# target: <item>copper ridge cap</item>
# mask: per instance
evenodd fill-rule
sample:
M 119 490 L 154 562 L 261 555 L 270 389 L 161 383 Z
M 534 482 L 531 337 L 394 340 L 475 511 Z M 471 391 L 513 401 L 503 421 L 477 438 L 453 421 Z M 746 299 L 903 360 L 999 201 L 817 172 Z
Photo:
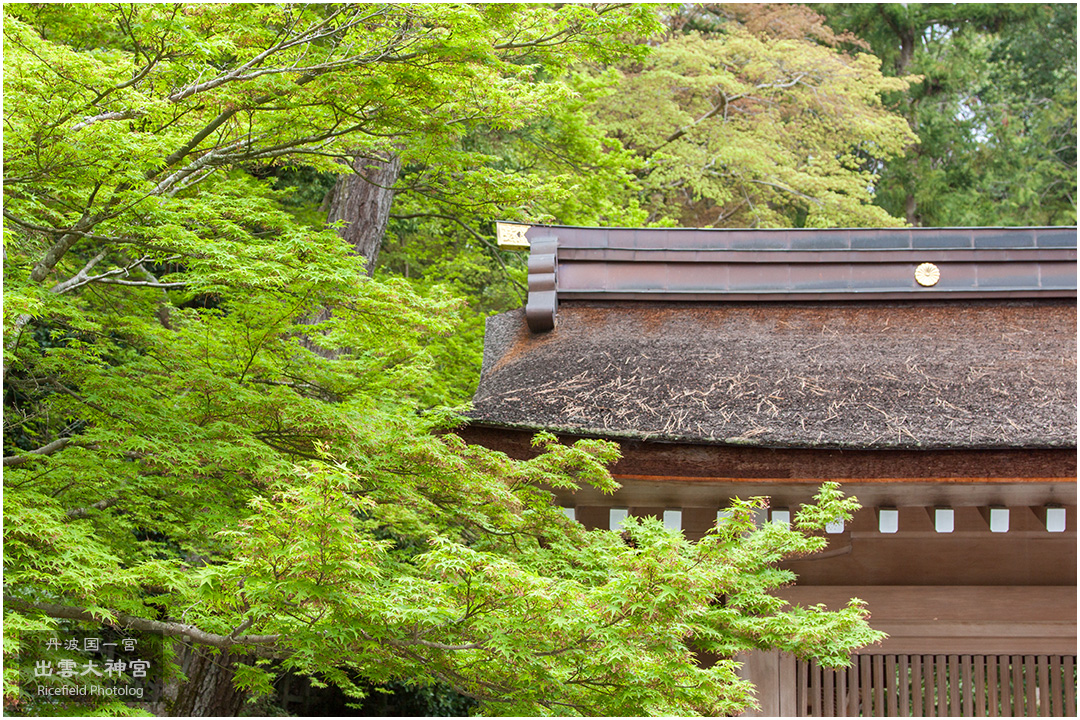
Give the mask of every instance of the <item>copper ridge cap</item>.
M 587 300 L 763 301 L 941 299 L 1076 297 L 1076 227 L 764 229 L 607 228 L 497 223 L 500 248 L 529 249 L 529 295 L 526 307 L 527 324 L 534 333 L 554 329 L 559 298 Z
M 804 228 L 767 229 L 753 228 L 663 228 L 595 227 L 506 223 L 496 222 L 499 246 L 505 249 L 528 249 L 530 237 L 553 236 L 559 238 L 559 248 L 625 248 L 675 251 L 696 250 L 788 251 L 793 250 L 877 250 L 1038 248 L 1045 249 L 1076 249 L 1076 227 L 1034 226 L 1026 227 L 848 228 L 810 229 Z M 745 238 L 748 242 L 738 243 L 739 238 Z
M 759 232 L 763 233 L 790 232 L 857 231 L 864 232 L 887 231 L 885 232 L 902 231 L 969 230 L 1008 230 L 1053 229 L 1075 230 L 1078 226 L 1007 226 L 1003 225 L 993 226 L 984 225 L 974 226 L 928 226 L 866 227 L 850 226 L 827 228 L 714 228 L 707 227 L 701 228 L 678 226 L 656 226 L 652 227 L 630 226 L 593 226 L 522 222 L 517 221 L 497 220 L 495 224 L 506 226 L 515 225 L 527 228 L 573 229 L 596 230 L 665 230 L 719 232 Z

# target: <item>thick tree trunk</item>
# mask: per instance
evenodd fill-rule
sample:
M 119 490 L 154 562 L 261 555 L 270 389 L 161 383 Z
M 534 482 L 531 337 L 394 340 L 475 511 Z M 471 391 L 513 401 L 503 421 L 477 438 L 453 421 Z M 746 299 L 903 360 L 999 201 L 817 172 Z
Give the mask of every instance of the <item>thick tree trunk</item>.
M 323 203 L 328 212 L 328 223 L 344 222 L 338 233 L 353 246 L 357 255 L 365 257 L 368 275 L 373 273 L 385 231 L 394 195 L 393 186 L 400 174 L 401 166 L 400 156 L 395 153 L 380 157 L 355 157 L 352 163 L 353 173 L 339 177 L 334 187 Z
M 879 15 L 896 34 L 900 42 L 900 51 L 895 61 L 896 76 L 901 77 L 907 75 L 914 56 L 917 37 L 908 6 L 887 6 L 878 4 Z M 905 219 L 913 226 L 920 226 L 917 201 L 914 194 L 913 178 L 918 177 L 917 167 L 918 163 L 918 145 L 913 153 L 903 160 L 916 171 L 911 174 L 911 178 L 905 181 L 907 191 L 904 206 Z M 907 95 L 907 120 L 914 133 L 918 131 L 917 114 L 917 102 L 912 102 L 911 95 Z
M 327 224 L 343 222 L 337 233 L 354 247 L 354 252 L 364 258 L 367 275 L 373 274 L 387 224 L 394 195 L 393 186 L 400 174 L 401 163 L 400 156 L 395 153 L 382 157 L 356 156 L 352 163 L 353 173 L 339 176 L 334 186 L 323 201 L 322 209 L 328 213 Z M 307 325 L 321 323 L 330 317 L 331 309 L 324 308 L 311 317 L 299 320 Z M 305 347 L 325 357 L 334 357 L 335 352 L 317 347 L 306 338 L 301 338 Z
M 905 201 L 905 214 L 907 222 L 913 226 L 920 226 L 921 224 L 918 216 L 916 200 L 913 193 L 909 192 L 906 196 Z
M 237 664 L 250 660 L 247 656 L 238 656 L 228 651 L 214 652 L 202 647 L 183 648 L 178 658 L 187 681 L 167 689 L 166 695 L 172 695 L 168 710 L 169 715 L 179 717 L 232 717 L 237 716 L 245 701 L 245 694 L 234 687 L 233 678 Z
M 910 65 L 913 59 L 916 39 L 913 28 L 907 27 L 901 30 L 899 34 L 901 43 L 900 53 L 896 61 L 897 76 L 902 77 L 907 74 Z

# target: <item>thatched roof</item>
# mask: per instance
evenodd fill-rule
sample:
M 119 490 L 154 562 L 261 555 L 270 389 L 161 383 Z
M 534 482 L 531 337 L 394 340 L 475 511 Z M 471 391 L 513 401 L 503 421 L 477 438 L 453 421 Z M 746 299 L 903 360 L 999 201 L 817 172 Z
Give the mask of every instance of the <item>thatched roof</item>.
M 542 335 L 529 332 L 521 309 L 488 319 L 483 371 L 470 418 L 477 425 L 551 430 L 583 435 L 779 447 L 899 448 L 1016 448 L 1075 447 L 1077 427 L 1075 300 L 1022 300 L 703 303 L 561 302 L 556 330 Z

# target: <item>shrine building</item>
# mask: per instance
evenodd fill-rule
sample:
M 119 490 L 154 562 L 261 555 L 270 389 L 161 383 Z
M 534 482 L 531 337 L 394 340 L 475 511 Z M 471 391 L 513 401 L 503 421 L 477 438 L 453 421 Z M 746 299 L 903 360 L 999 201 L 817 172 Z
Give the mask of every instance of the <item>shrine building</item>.
M 742 658 L 765 716 L 898 715 L 1076 715 L 1076 645 L 1077 277 L 1075 228 L 948 228 L 773 230 L 619 229 L 499 224 L 500 243 L 530 252 L 527 306 L 488 319 L 482 373 L 464 438 L 519 458 L 532 457 L 532 434 L 551 430 L 567 443 L 586 436 L 619 442 L 623 457 L 612 469 L 619 492 L 552 490 L 567 514 L 590 528 L 616 528 L 626 515 L 654 515 L 692 539 L 700 538 L 734 498 L 769 497 L 763 521 L 784 522 L 827 481 L 837 481 L 864 506 L 850 523 L 829 526 L 827 550 L 783 564 L 799 578 L 778 594 L 791 603 L 841 606 L 854 596 L 867 602 L 873 625 L 889 638 L 856 654 L 849 669 L 832 671 L 778 652 L 756 652 Z

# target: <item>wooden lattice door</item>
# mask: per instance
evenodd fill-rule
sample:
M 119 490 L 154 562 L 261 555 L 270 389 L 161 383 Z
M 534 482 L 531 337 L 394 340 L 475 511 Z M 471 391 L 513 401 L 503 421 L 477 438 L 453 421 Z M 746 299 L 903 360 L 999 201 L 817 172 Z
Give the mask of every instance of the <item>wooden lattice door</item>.
M 822 668 L 813 662 L 798 662 L 796 666 L 796 707 L 800 716 L 962 716 L 973 717 L 1046 716 L 1076 717 L 1076 656 L 1049 655 L 854 655 L 850 668 L 835 670 Z

